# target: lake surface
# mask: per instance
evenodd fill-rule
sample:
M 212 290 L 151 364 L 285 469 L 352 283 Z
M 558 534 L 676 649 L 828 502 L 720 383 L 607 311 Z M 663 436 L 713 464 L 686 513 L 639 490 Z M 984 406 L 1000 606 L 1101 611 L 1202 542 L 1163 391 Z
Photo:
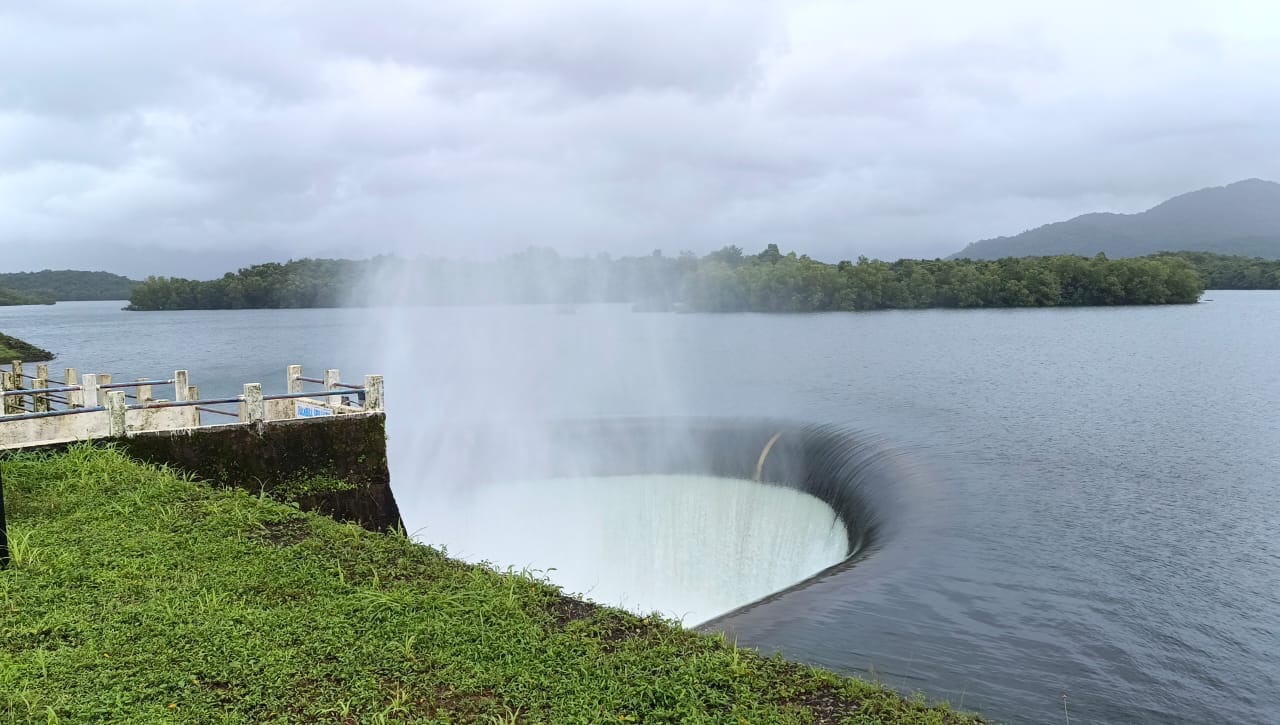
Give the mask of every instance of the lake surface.
M 873 675 L 902 690 L 917 690 L 1008 722 L 1055 722 L 1073 722 L 1277 722 L 1280 713 L 1280 292 L 1209 292 L 1212 301 L 1190 307 L 837 313 L 800 316 L 635 314 L 625 307 L 580 307 L 574 314 L 543 307 L 125 313 L 121 303 L 63 303 L 52 307 L 0 308 L 0 330 L 59 353 L 58 363 L 126 378 L 168 375 L 186 367 L 205 397 L 236 394 L 245 381 L 283 391 L 285 366 L 341 367 L 348 381 L 370 372 L 386 373 L 394 487 L 410 525 L 430 483 L 417 479 L 421 423 L 460 419 L 643 415 L 770 416 L 863 428 L 902 450 L 933 482 L 917 509 L 910 557 L 810 588 L 786 616 L 742 622 L 743 643 L 836 669 Z

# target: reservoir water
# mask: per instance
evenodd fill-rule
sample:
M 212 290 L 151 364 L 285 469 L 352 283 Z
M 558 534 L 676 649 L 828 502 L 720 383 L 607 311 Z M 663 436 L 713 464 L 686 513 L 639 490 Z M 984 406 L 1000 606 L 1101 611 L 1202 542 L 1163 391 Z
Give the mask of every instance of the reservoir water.
M 433 497 L 422 424 L 497 416 L 514 419 L 650 416 L 772 417 L 861 428 L 902 452 L 929 485 L 915 488 L 910 547 L 873 553 L 845 576 L 830 578 L 731 622 L 740 642 L 841 671 L 864 674 L 1011 722 L 1097 722 L 1280 722 L 1280 300 L 1277 292 L 1211 292 L 1195 306 L 1099 309 L 931 311 L 804 315 L 649 315 L 618 306 L 582 306 L 571 314 L 548 307 L 520 307 L 126 313 L 119 303 L 64 303 L 51 307 L 0 308 L 0 330 L 60 353 L 56 364 L 126 376 L 160 376 L 187 367 L 204 396 L 234 395 L 245 381 L 282 391 L 286 364 L 342 368 L 348 380 L 372 371 L 387 374 L 393 485 L 411 526 L 457 540 L 456 551 L 520 534 L 521 521 L 535 519 L 545 531 L 571 530 L 576 521 L 672 547 L 696 546 L 725 561 L 742 549 L 742 535 L 698 539 L 698 525 L 673 513 L 643 520 L 567 484 L 545 497 L 527 495 L 536 482 L 511 482 L 507 497 L 524 515 L 516 522 L 476 510 L 454 519 L 455 532 L 425 526 Z M 758 558 L 795 544 L 774 542 L 743 556 Z M 707 530 L 727 525 L 688 511 Z M 601 579 L 574 584 L 600 592 Z

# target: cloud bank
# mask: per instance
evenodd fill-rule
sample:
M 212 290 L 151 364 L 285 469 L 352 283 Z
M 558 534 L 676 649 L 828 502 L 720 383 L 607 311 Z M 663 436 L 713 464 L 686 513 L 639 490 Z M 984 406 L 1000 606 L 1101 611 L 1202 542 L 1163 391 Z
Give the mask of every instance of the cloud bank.
M 292 256 L 367 256 L 378 253 L 489 258 L 537 244 L 571 254 L 709 251 L 733 243 L 752 251 L 772 242 L 825 259 L 947 255 L 976 239 L 1009 233 L 1088 211 L 1137 211 L 1178 193 L 1249 177 L 1280 178 L 1280 8 L 1257 2 L 1004 3 L 852 2 L 429 2 L 92 2 L 7 3 L 0 15 L 0 243 L 10 268 L 89 267 L 124 272 L 212 276 L 240 265 Z

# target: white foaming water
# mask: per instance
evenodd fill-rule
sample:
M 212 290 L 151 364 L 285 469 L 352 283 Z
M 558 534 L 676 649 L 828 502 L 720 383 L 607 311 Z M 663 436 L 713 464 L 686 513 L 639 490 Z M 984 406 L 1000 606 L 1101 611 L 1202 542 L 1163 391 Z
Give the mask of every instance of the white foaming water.
M 477 483 L 476 464 L 498 456 L 509 471 L 592 471 L 574 462 L 596 460 L 600 451 L 575 449 L 593 443 L 553 441 L 544 423 L 548 420 L 702 416 L 714 411 L 687 403 L 690 391 L 700 389 L 692 372 L 702 368 L 686 354 L 699 334 L 696 327 L 673 326 L 671 317 L 631 313 L 629 306 L 585 305 L 566 315 L 547 307 L 408 307 L 420 294 L 420 281 L 391 272 L 366 280 L 385 299 L 398 299 L 407 304 L 381 309 L 370 342 L 380 354 L 380 371 L 386 375 L 388 452 L 394 494 L 407 527 L 415 537 L 468 561 L 488 561 L 497 567 L 539 570 L 570 593 L 644 613 L 656 611 L 692 626 L 798 582 L 846 557 L 847 535 L 831 507 L 798 491 L 746 481 L 692 476 L 595 477 Z M 505 424 L 501 445 L 473 445 L 466 432 L 472 425 Z M 657 448 L 653 470 L 669 470 Z
M 406 518 L 424 526 L 415 532 L 422 541 L 447 547 L 450 554 L 471 561 L 488 561 L 496 567 L 539 570 L 570 593 L 580 593 L 590 600 L 642 613 L 657 612 L 693 626 L 796 583 L 842 560 L 847 554 L 847 532 L 833 510 L 818 498 L 795 490 L 744 480 L 685 475 L 548 479 L 489 484 L 457 492 L 443 509 L 405 511 Z

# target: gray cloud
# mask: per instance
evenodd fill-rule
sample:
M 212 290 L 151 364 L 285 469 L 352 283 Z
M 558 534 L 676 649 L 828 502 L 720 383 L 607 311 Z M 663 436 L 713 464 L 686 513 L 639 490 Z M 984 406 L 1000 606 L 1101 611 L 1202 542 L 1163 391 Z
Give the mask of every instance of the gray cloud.
M 86 1 L 6 5 L 0 16 L 0 240 L 10 267 L 78 266 L 69 259 L 129 272 L 204 274 L 288 255 L 411 253 L 485 257 L 544 244 L 568 253 L 705 252 L 731 242 L 753 250 L 773 241 L 825 259 L 945 255 L 973 241 L 1093 210 L 1137 211 L 1176 193 L 1253 176 L 1280 178 L 1280 95 L 1280 10 L 1252 2 L 1078 3 L 1032 8 L 989 0 L 968 4 L 768 1 L 704 3 L 458 2 L 95 3 Z

